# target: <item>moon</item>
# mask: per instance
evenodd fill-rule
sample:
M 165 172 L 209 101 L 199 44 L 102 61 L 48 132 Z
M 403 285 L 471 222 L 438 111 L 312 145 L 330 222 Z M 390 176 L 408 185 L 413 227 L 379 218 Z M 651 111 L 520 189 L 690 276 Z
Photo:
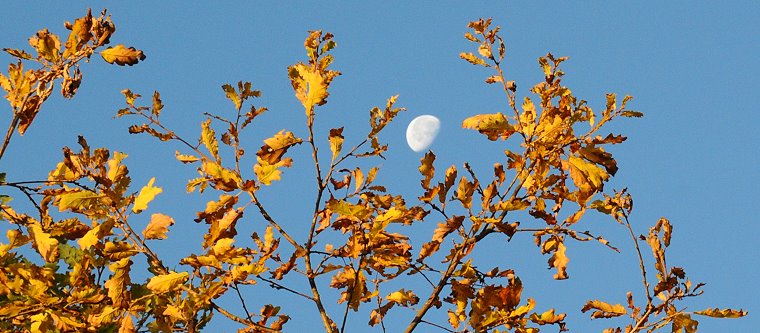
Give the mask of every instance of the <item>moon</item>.
M 440 129 L 440 120 L 434 116 L 430 115 L 421 115 L 412 120 L 407 127 L 406 135 L 407 143 L 412 150 L 416 152 L 420 152 L 428 148 L 434 141 Z

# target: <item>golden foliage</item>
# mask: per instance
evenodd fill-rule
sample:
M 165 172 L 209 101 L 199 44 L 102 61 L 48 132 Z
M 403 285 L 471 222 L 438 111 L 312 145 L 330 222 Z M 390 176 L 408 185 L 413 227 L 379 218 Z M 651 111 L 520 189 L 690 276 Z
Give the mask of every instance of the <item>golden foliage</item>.
M 505 160 L 493 163 L 493 175 L 481 176 L 466 162 L 461 170 L 452 165 L 436 175 L 436 154 L 428 151 L 419 162 L 421 192 L 418 205 L 376 183 L 380 167 L 366 165 L 390 149 L 378 137 L 404 108 L 396 107 L 397 95 L 369 111 L 370 128 L 357 144 L 343 126 L 328 131 L 329 162 L 320 160 L 322 145 L 315 138 L 316 107 L 326 105 L 331 83 L 341 72 L 328 69 L 334 60 L 330 52 L 336 45 L 332 34 L 312 30 L 304 42 L 308 60 L 288 67 L 288 75 L 296 97 L 304 108 L 308 139 L 285 129 L 266 139 L 254 156 L 248 156 L 240 134 L 268 108 L 252 105 L 261 94 L 248 82 L 221 85 L 225 97 L 233 103 L 232 117 L 207 113 L 197 140 L 185 140 L 160 120 L 165 107 L 158 91 L 143 106 L 140 94 L 122 90 L 126 104 L 116 115 L 141 118 L 143 122 L 130 126 L 127 131 L 182 145 L 173 156 L 183 165 L 192 165 L 199 175 L 187 181 L 187 192 L 211 191 L 214 198 L 197 212 L 195 221 L 209 227 L 201 237 L 187 236 L 188 248 L 199 249 L 167 267 L 154 243 L 167 238 L 175 219 L 158 212 L 147 221 L 141 214 L 162 190 L 152 177 L 138 192 L 132 187 L 125 153 L 92 147 L 80 136 L 78 153 L 65 146 L 62 159 L 42 182 L 8 182 L 0 172 L 0 185 L 20 190 L 33 205 L 35 214 L 19 213 L 11 207 L 10 196 L 0 195 L 0 219 L 15 226 L 6 233 L 8 243 L 0 243 L 0 331 L 196 332 L 220 315 L 241 325 L 240 332 L 280 332 L 290 318 L 279 306 L 241 296 L 240 288 L 271 287 L 314 304 L 326 332 L 345 332 L 349 312 L 369 308 L 369 326 L 382 325 L 392 310 L 413 312 L 405 330 L 412 333 L 422 322 L 443 328 L 444 324 L 428 322 L 435 308 L 447 314 L 451 332 L 537 332 L 548 324 L 566 332 L 565 314 L 555 309 L 536 311 L 536 300 L 523 296 L 523 281 L 515 273 L 520 260 L 507 262 L 515 268 L 479 267 L 479 255 L 491 255 L 494 249 L 483 249 L 482 240 L 497 234 L 508 240 L 530 234 L 557 279 L 569 279 L 570 261 L 568 248 L 576 241 L 595 241 L 618 252 L 606 239 L 580 227 L 588 210 L 607 215 L 629 230 L 639 257 L 646 303 L 637 305 L 629 291 L 626 306 L 590 299 L 580 310 L 594 318 L 631 317 L 631 324 L 604 332 L 650 332 L 669 325 L 672 332 L 695 332 L 699 324 L 691 315 L 725 318 L 746 317 L 744 310 L 710 308 L 689 313 L 676 303 L 701 294 L 703 284 L 692 285 L 683 268 L 668 265 L 665 252 L 671 244 L 673 225 L 663 217 L 644 235 L 636 237 L 629 219 L 634 202 L 625 189 L 605 194 L 604 186 L 619 169 L 609 147 L 627 140 L 620 134 L 599 135 L 603 126 L 619 117 L 641 117 L 643 113 L 627 109 L 628 95 L 619 102 L 615 94 L 605 94 L 605 108 L 598 114 L 562 83 L 564 58 L 548 54 L 537 59 L 544 80 L 530 88 L 518 107 L 516 83 L 503 77 L 505 44 L 489 18 L 470 22 L 464 38 L 475 44 L 475 52 L 462 52 L 459 57 L 490 72 L 484 82 L 505 92 L 507 100 L 503 112 L 471 115 L 463 120 L 461 127 L 478 131 L 491 141 L 506 140 L 519 143 L 520 151 L 505 150 Z M 13 115 L 0 158 L 15 130 L 23 136 L 52 92 L 55 81 L 61 81 L 61 95 L 72 98 L 83 80 L 79 64 L 98 52 L 107 63 L 132 66 L 145 59 L 143 51 L 121 44 L 101 50 L 117 29 L 104 11 L 98 18 L 88 14 L 64 25 L 70 32 L 65 41 L 44 28 L 28 40 L 33 51 L 5 49 L 15 60 L 0 79 Z M 258 196 L 283 178 L 282 170 L 295 164 L 287 151 L 308 148 L 317 174 L 311 221 L 283 221 Z M 639 243 L 649 244 L 654 258 L 655 279 L 648 276 Z M 216 301 L 233 289 L 242 306 L 226 308 Z M 425 240 L 415 228 L 425 219 L 436 223 Z M 280 198 L 290 206 L 302 203 L 302 195 Z M 424 288 L 406 281 L 417 278 L 430 284 Z M 337 323 L 335 307 L 342 306 L 343 322 Z M 261 303 L 258 313 L 248 311 L 248 303 Z M 239 230 L 254 229 L 249 238 L 238 235 Z M 510 243 L 504 242 L 502 251 L 511 257 Z M 136 270 L 147 262 L 147 273 Z

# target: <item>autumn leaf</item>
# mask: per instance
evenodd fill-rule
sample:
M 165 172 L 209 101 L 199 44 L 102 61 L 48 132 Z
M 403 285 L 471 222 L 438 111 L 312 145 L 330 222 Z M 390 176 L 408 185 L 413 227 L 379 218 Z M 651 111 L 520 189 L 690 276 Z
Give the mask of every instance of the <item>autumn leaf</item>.
M 483 59 L 470 52 L 468 53 L 463 53 L 465 52 L 459 54 L 460 58 L 465 60 L 470 63 L 474 65 L 480 65 L 486 67 L 490 67 Z
M 435 155 L 432 151 L 428 151 L 421 160 L 421 164 L 418 169 L 424 178 L 420 181 L 423 189 L 429 189 L 431 180 L 434 175 L 435 169 L 433 163 L 435 159 Z
M 292 159 L 288 158 L 279 161 L 274 164 L 269 164 L 267 161 L 260 158 L 257 158 L 258 163 L 254 167 L 254 172 L 261 183 L 265 185 L 271 185 L 272 181 L 281 180 L 281 175 L 282 171 L 279 169 L 282 167 L 290 167 L 292 164 Z
M 133 262 L 128 258 L 124 258 L 114 263 L 109 265 L 109 269 L 114 273 L 104 285 L 108 291 L 108 295 L 111 299 L 115 307 L 123 308 L 127 308 L 129 304 L 129 298 L 130 294 L 128 291 L 128 287 L 131 283 L 130 276 L 130 268 Z
M 556 245 L 553 249 L 554 253 L 548 261 L 550 267 L 556 268 L 557 272 L 554 276 L 554 279 L 559 280 L 567 279 L 569 277 L 567 274 L 567 265 L 569 262 L 569 258 L 565 255 L 566 247 L 562 241 L 557 241 Z
M 698 328 L 698 322 L 692 319 L 690 315 L 681 313 L 675 315 L 671 320 L 672 323 L 671 332 L 676 333 L 696 333 Z
M 89 209 L 96 205 L 105 195 L 86 190 L 73 190 L 62 193 L 56 196 L 56 204 L 59 208 L 60 211 L 69 210 L 77 212 Z
M 175 272 L 171 272 L 166 274 L 156 276 L 150 279 L 146 287 L 153 292 L 158 294 L 168 292 L 177 289 L 188 280 L 189 276 L 188 272 L 183 272 L 179 273 Z
M 80 238 L 77 242 L 82 250 L 88 249 L 98 243 L 101 224 L 89 230 L 82 238 Z
M 114 152 L 113 156 L 107 163 L 108 168 L 107 177 L 112 181 L 116 181 L 127 174 L 127 169 L 125 165 L 121 165 L 121 161 L 129 155 L 122 153 L 118 152 Z
M 328 139 L 330 144 L 330 148 L 332 153 L 332 160 L 334 161 L 339 155 L 341 151 L 344 138 L 342 134 L 344 127 L 332 129 L 331 128 Z
M 323 105 L 329 94 L 327 90 L 329 83 L 320 72 L 302 63 L 297 64 L 289 67 L 288 72 L 292 85 L 297 97 L 304 107 L 308 115 L 312 112 L 315 105 Z
M 162 214 L 158 213 L 152 215 L 149 223 L 143 231 L 142 233 L 145 239 L 166 239 L 167 237 L 168 227 L 174 224 L 174 220 L 169 216 Z
M 289 148 L 302 143 L 302 139 L 295 137 L 292 132 L 282 130 L 273 136 L 265 140 L 264 139 L 264 144 L 259 150 L 256 155 L 270 165 L 275 165 L 280 161 Z
M 736 310 L 728 308 L 724 309 L 714 308 L 708 308 L 704 310 L 700 311 L 693 312 L 696 314 L 710 317 L 719 318 L 739 318 L 747 315 L 748 312 L 741 310 Z
M 145 59 L 146 57 L 142 51 L 138 50 L 133 47 L 128 48 L 121 44 L 111 47 L 110 47 L 100 52 L 101 56 L 107 63 L 111 64 L 115 63 L 121 66 L 127 65 L 131 66 Z
M 590 310 L 596 310 L 591 313 L 591 318 L 609 318 L 621 316 L 626 314 L 627 312 L 626 308 L 623 305 L 619 304 L 612 305 L 598 300 L 590 300 L 582 307 L 581 311 L 584 313 Z
M 529 319 L 533 322 L 540 325 L 555 324 L 559 324 L 563 327 L 565 326 L 561 324 L 567 315 L 563 313 L 556 315 L 554 309 L 549 309 L 551 310 L 546 311 L 541 314 L 533 313 Z
M 392 302 L 402 306 L 409 306 L 417 304 L 419 302 L 419 298 L 410 290 L 408 291 L 404 289 L 399 290 L 394 292 L 385 297 L 390 302 Z
M 59 242 L 48 233 L 42 230 L 42 228 L 38 221 L 30 226 L 30 234 L 32 237 L 34 246 L 46 262 L 52 263 L 58 260 L 59 251 L 58 246 Z
M 156 177 L 152 177 L 148 184 L 142 188 L 135 200 L 132 210 L 135 213 L 139 213 L 148 208 L 148 203 L 154 199 L 156 195 L 160 194 L 163 190 L 161 188 L 153 186 Z
M 226 168 L 217 163 L 203 159 L 202 169 L 210 179 L 214 188 L 227 192 L 232 191 L 238 188 L 242 182 L 237 173 L 232 170 Z
M 456 193 L 456 197 L 462 204 L 464 208 L 470 209 L 473 195 L 475 189 L 478 185 L 477 180 L 473 183 L 468 181 L 466 177 L 463 176 L 460 180 Z
M 202 124 L 201 140 L 216 161 L 220 163 L 219 150 L 218 142 L 215 135 L 215 131 L 210 127 L 211 119 L 206 119 Z
M 178 151 L 175 151 L 175 156 L 177 160 L 185 164 L 197 162 L 201 159 L 197 157 L 192 155 L 188 155 L 182 154 Z
M 509 124 L 506 117 L 501 113 L 496 113 L 494 114 L 482 114 L 470 117 L 464 120 L 462 124 L 462 128 L 478 130 L 481 133 L 486 135 L 490 141 L 494 141 L 500 138 L 504 141 L 511 136 L 515 131 L 515 128 Z
M 86 16 L 76 19 L 74 23 L 66 27 L 71 31 L 65 44 L 65 50 L 63 54 L 63 58 L 68 58 L 83 48 L 90 40 L 93 37 L 90 31 L 93 23 L 93 19 L 90 11 L 89 10 Z
M 59 51 L 61 47 L 61 43 L 59 38 L 55 35 L 50 33 L 47 29 L 40 30 L 35 36 L 29 39 L 29 44 L 36 49 L 40 57 L 48 61 L 52 62 L 56 62 L 60 58 Z

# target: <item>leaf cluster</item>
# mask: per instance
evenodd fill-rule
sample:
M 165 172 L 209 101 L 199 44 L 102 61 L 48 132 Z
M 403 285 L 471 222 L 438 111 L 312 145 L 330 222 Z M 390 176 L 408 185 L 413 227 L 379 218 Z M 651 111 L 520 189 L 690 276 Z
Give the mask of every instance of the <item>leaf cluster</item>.
M 461 53 L 461 59 L 491 71 L 485 82 L 503 91 L 507 102 L 503 112 L 473 115 L 463 120 L 461 127 L 477 131 L 492 141 L 519 141 L 519 151 L 506 150 L 489 175 L 478 175 L 468 163 L 436 174 L 435 153 L 427 152 L 419 163 L 421 195 L 413 200 L 394 193 L 378 182 L 379 166 L 366 168 L 389 149 L 379 136 L 404 108 L 396 107 L 398 96 L 388 97 L 384 107 L 371 108 L 366 137 L 347 138 L 342 127 L 315 134 L 315 124 L 327 108 L 330 84 L 341 73 L 329 68 L 334 61 L 331 52 L 337 45 L 332 34 L 312 30 L 304 42 L 307 60 L 287 67 L 294 94 L 304 108 L 308 137 L 298 138 L 291 129 L 273 130 L 254 154 L 249 154 L 239 138 L 268 108 L 253 105 L 262 94 L 246 81 L 220 87 L 233 108 L 222 114 L 207 114 L 195 139 L 187 139 L 160 119 L 165 107 L 158 91 L 145 106 L 140 94 L 124 89 L 125 106 L 116 115 L 138 120 L 127 131 L 177 145 L 176 161 L 198 173 L 185 184 L 188 193 L 210 192 L 214 199 L 197 208 L 194 221 L 208 228 L 204 234 L 186 241 L 200 244 L 198 253 L 189 253 L 176 263 L 165 264 L 156 248 L 178 227 L 173 217 L 156 211 L 153 200 L 164 191 L 154 177 L 138 189 L 133 187 L 123 152 L 91 147 L 80 135 L 77 151 L 65 146 L 62 159 L 43 181 L 10 182 L 0 173 L 0 187 L 19 191 L 35 208 L 31 215 L 15 211 L 8 195 L 0 196 L 0 218 L 12 226 L 0 248 L 0 329 L 12 331 L 198 332 L 220 315 L 239 324 L 239 332 L 281 332 L 291 317 L 273 300 L 247 299 L 240 290 L 251 288 L 272 288 L 295 295 L 318 311 L 325 332 L 346 332 L 349 315 L 368 313 L 368 324 L 386 330 L 387 317 L 405 310 L 411 317 L 404 332 L 414 332 L 422 323 L 448 332 L 538 332 L 549 325 L 566 332 L 565 314 L 554 308 L 538 310 L 534 298 L 524 296 L 518 267 L 484 267 L 477 261 L 487 237 L 501 236 L 506 251 L 513 237 L 532 237 L 557 281 L 570 278 L 567 250 L 576 241 L 594 241 L 611 250 L 620 251 L 603 237 L 581 227 L 590 210 L 609 216 L 629 233 L 638 258 L 645 294 L 638 306 L 630 291 L 625 305 L 589 300 L 580 310 L 595 318 L 630 317 L 630 323 L 604 332 L 653 332 L 669 325 L 672 332 L 695 332 L 698 324 L 692 315 L 726 318 L 746 316 L 743 310 L 717 309 L 689 312 L 677 304 L 702 294 L 702 283 L 692 284 L 682 267 L 669 266 L 665 258 L 674 227 L 664 217 L 644 235 L 637 236 L 629 220 L 634 201 L 625 189 L 605 193 L 605 185 L 619 170 L 610 148 L 627 140 L 623 135 L 604 132 L 605 125 L 621 117 L 642 117 L 641 113 L 627 108 L 630 98 L 607 94 L 605 107 L 598 113 L 562 83 L 564 58 L 548 54 L 537 60 L 544 77 L 518 104 L 516 83 L 506 80 L 502 68 L 507 46 L 489 18 L 471 22 L 465 38 L 476 45 L 477 52 Z M 18 60 L 0 80 L 14 116 L 3 146 L 3 152 L 14 130 L 24 133 L 50 94 L 56 79 L 63 79 L 61 94 L 71 98 L 83 79 L 77 65 L 108 43 L 116 28 L 104 12 L 97 19 L 89 13 L 66 26 L 71 32 L 64 46 L 56 36 L 43 29 L 29 40 L 37 55 L 5 49 Z M 288 153 L 301 148 L 309 152 L 315 171 L 312 217 L 294 227 L 260 198 L 297 162 Z M 132 66 L 145 58 L 143 51 L 119 45 L 99 52 L 106 62 Z M 415 226 L 434 219 L 436 226 L 429 238 L 416 242 Z M 652 249 L 654 278 L 650 278 L 640 243 Z M 231 307 L 218 301 L 223 295 L 237 296 L 240 306 Z M 431 313 L 439 309 L 447 315 L 447 323 L 432 322 Z M 255 231 L 250 235 L 238 235 L 238 224 L 250 223 Z M 23 61 L 36 63 L 41 69 L 23 71 Z M 320 159 L 319 149 L 330 149 L 329 161 Z M 147 272 L 137 269 L 139 260 L 145 260 Z M 259 312 L 248 310 L 255 302 Z

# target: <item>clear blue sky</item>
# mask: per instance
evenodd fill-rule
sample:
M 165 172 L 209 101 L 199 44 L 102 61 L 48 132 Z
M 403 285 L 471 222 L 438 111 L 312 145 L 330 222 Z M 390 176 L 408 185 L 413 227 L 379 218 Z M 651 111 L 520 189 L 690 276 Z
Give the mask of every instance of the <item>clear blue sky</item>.
M 501 27 L 507 43 L 507 75 L 518 82 L 519 96 L 543 77 L 535 60 L 547 52 L 568 57 L 565 84 L 597 110 L 603 107 L 605 92 L 634 95 L 631 107 L 646 114 L 643 119 L 622 120 L 611 128 L 629 137 L 625 144 L 612 148 L 621 170 L 607 188 L 628 187 L 636 202 L 632 221 L 642 234 L 663 215 L 676 226 L 668 264 L 684 267 L 693 282 L 707 282 L 704 296 L 688 301 L 689 311 L 712 307 L 743 307 L 751 312 L 748 318 L 732 320 L 701 318 L 700 332 L 749 332 L 757 329 L 758 293 L 758 186 L 760 182 L 760 110 L 757 103 L 760 6 L 756 1 L 670 2 L 651 1 L 630 3 L 599 1 L 576 3 L 481 2 L 465 5 L 461 2 L 391 2 L 379 4 L 357 4 L 353 2 L 292 2 L 285 4 L 168 1 L 164 2 L 95 2 L 5 3 L 0 14 L 0 47 L 27 47 L 26 39 L 43 27 L 63 35 L 62 21 L 82 16 L 90 5 L 95 13 L 107 6 L 118 29 L 111 42 L 136 46 L 148 55 L 145 62 L 130 68 L 109 67 L 98 58 L 83 66 L 84 82 L 75 100 L 65 101 L 57 94 L 47 104 L 24 138 L 15 137 L 0 167 L 11 180 L 42 179 L 60 158 L 61 146 L 75 146 L 78 133 L 86 136 L 92 147 L 104 146 L 127 153 L 135 185 L 142 185 L 153 175 L 165 191 L 151 206 L 151 211 L 167 213 L 177 220 L 168 240 L 156 245 L 168 258 L 178 258 L 198 249 L 204 227 L 191 222 L 195 212 L 209 198 L 183 194 L 185 180 L 195 176 L 194 168 L 177 164 L 172 153 L 181 147 L 126 133 L 131 120 L 111 119 L 124 100 L 119 91 L 127 87 L 146 96 L 160 90 L 165 106 L 164 121 L 187 138 L 196 139 L 204 112 L 232 112 L 219 86 L 245 80 L 264 92 L 257 103 L 270 109 L 248 135 L 249 153 L 259 148 L 261 140 L 284 128 L 306 137 L 302 108 L 293 95 L 285 67 L 305 58 L 302 44 L 307 30 L 323 29 L 336 35 L 335 68 L 344 73 L 332 84 L 329 102 L 318 121 L 318 132 L 346 124 L 346 145 L 358 142 L 367 128 L 367 110 L 400 93 L 399 105 L 409 109 L 381 136 L 392 147 L 383 164 L 380 181 L 411 198 L 419 194 L 417 167 L 421 156 L 407 148 L 404 138 L 405 125 L 417 115 L 433 114 L 442 120 L 442 131 L 432 148 L 438 156 L 438 169 L 468 161 L 485 173 L 495 161 L 504 161 L 505 142 L 491 142 L 475 132 L 460 129 L 461 120 L 474 114 L 504 111 L 500 91 L 481 82 L 489 73 L 459 60 L 458 52 L 475 50 L 462 36 L 468 21 L 489 16 Z M 578 310 L 588 297 L 624 303 L 626 290 L 641 295 L 637 264 L 624 228 L 602 218 L 589 218 L 584 225 L 626 250 L 619 255 L 594 244 L 569 243 L 571 280 L 555 282 L 528 234 L 506 245 L 496 241 L 478 258 L 505 267 L 513 267 L 526 283 L 525 295 L 537 298 L 539 310 L 552 306 L 568 314 L 569 327 L 575 332 L 600 331 L 609 324 L 600 320 L 590 321 Z M 277 216 L 296 229 L 311 208 L 313 175 L 305 145 L 293 151 L 296 163 L 263 199 Z M 311 305 L 289 296 L 279 298 L 292 318 L 285 330 L 298 331 L 319 326 Z M 246 291 L 251 300 L 271 297 L 271 292 L 262 286 Z M 361 332 L 368 315 L 361 312 L 350 321 Z M 437 219 L 433 218 L 416 235 L 428 236 Z M 4 53 L 0 57 L 4 73 L 11 58 Z M 262 219 L 250 213 L 248 223 L 263 223 Z M 404 322 L 410 313 L 390 312 Z M 9 119 L 7 111 L 0 121 L 4 129 Z

